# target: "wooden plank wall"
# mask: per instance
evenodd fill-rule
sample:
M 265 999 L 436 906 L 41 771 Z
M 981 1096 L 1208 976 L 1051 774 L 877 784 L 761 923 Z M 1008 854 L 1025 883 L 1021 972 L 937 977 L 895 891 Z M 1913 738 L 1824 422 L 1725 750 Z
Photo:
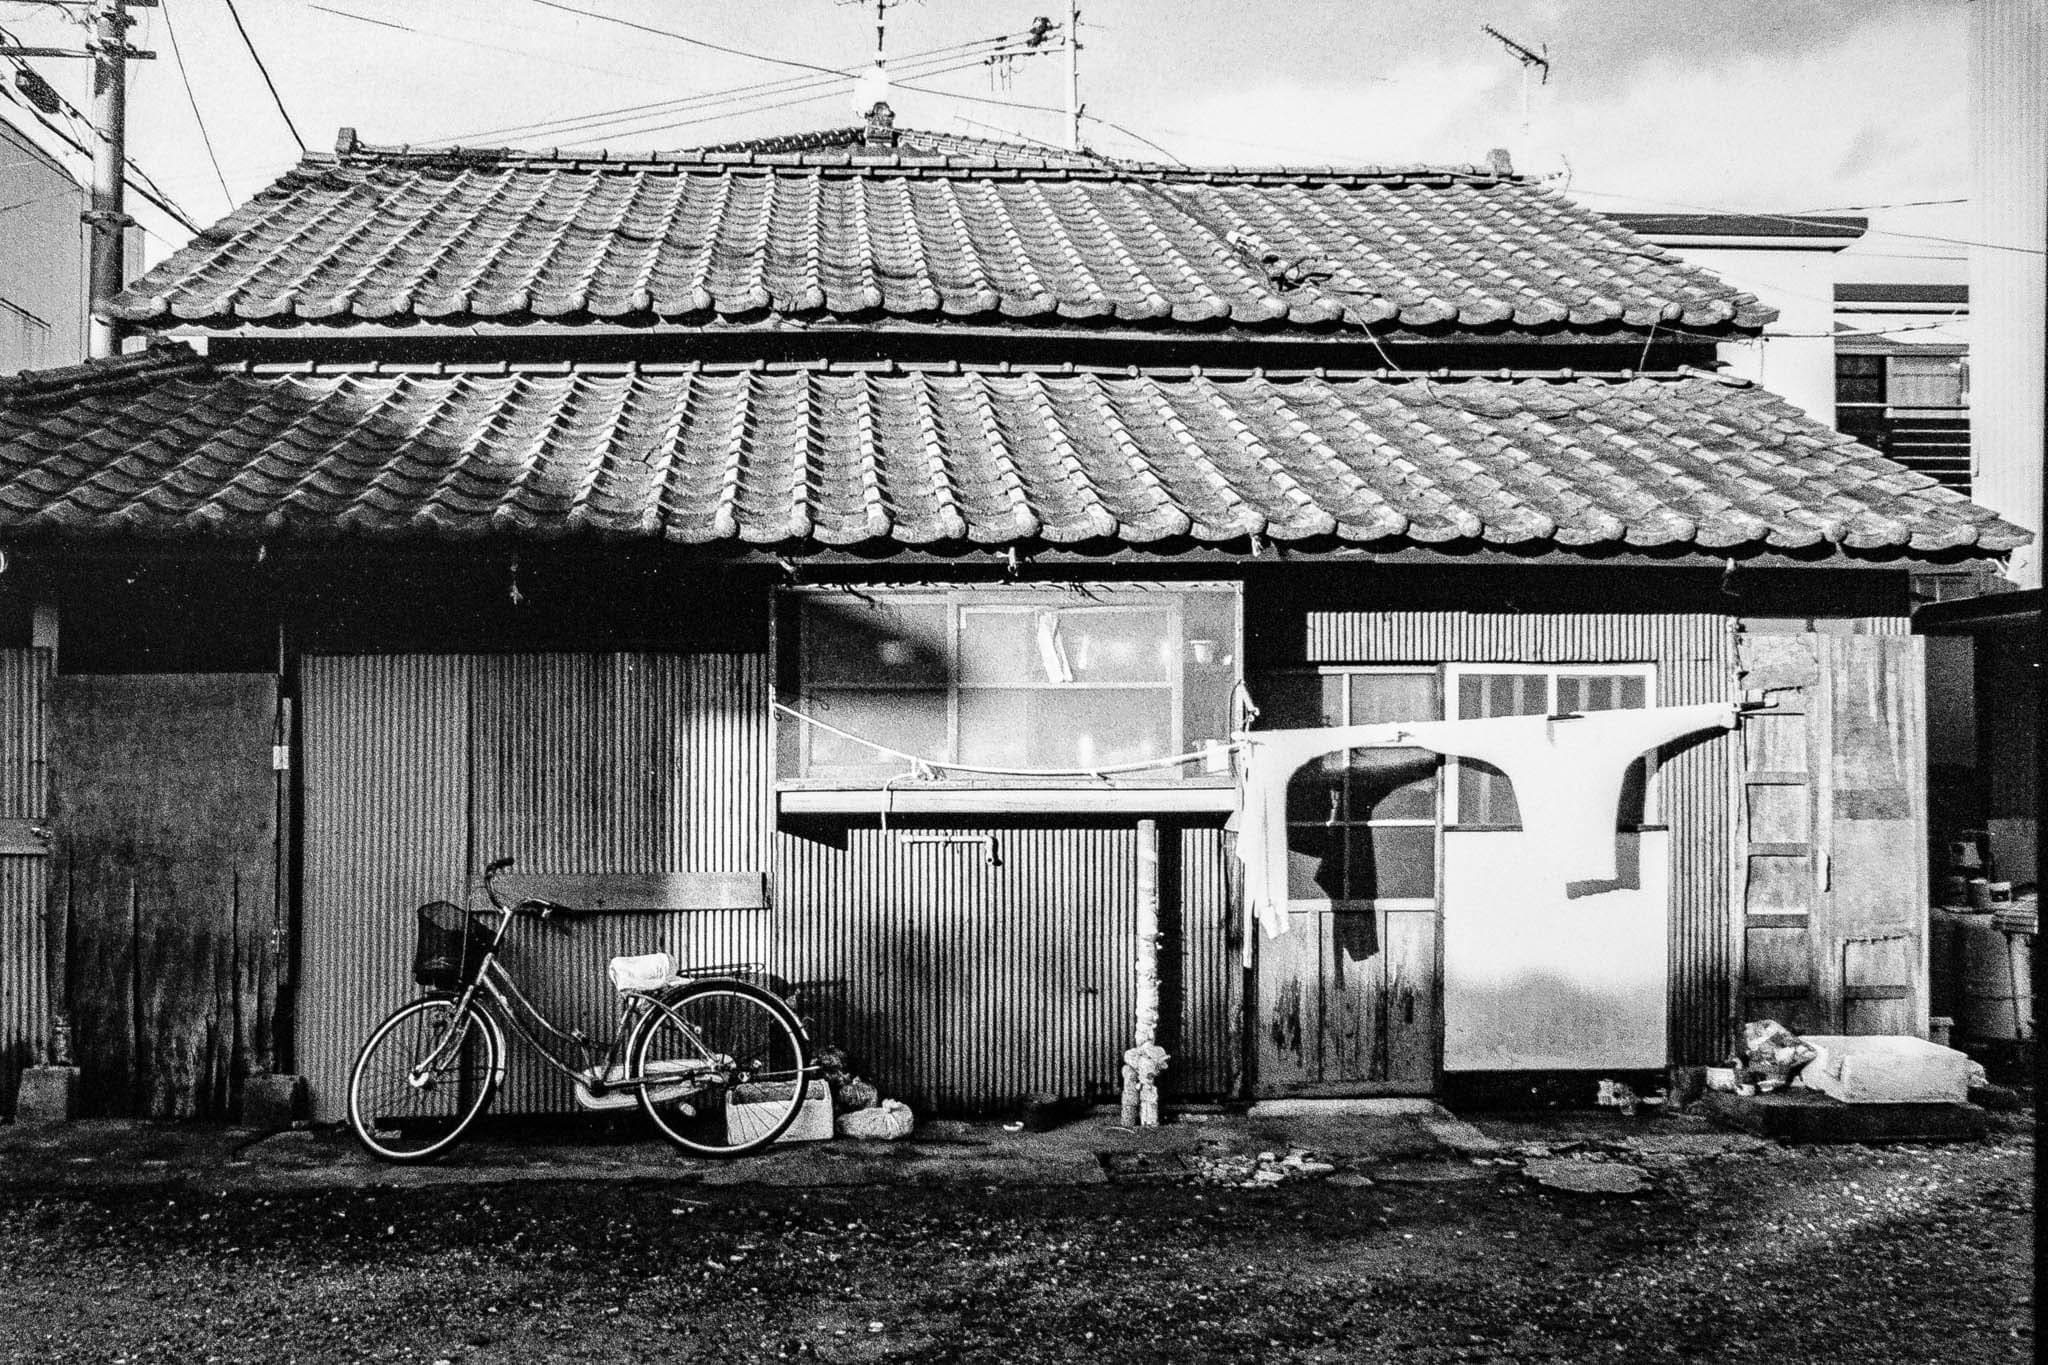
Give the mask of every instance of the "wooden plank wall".
M 81 1076 L 81 1104 L 88 1114 L 227 1119 L 235 1115 L 241 1081 L 265 1049 L 276 985 L 273 933 L 279 924 L 277 823 L 278 777 L 272 763 L 278 703 L 276 679 L 267 675 L 67 675 L 53 681 L 51 706 L 52 822 L 56 843 L 51 892 L 53 915 L 67 925 L 64 977 Z
M 39 649 L 0 650 L 0 825 L 8 836 L 0 846 L 0 1116 L 11 1116 L 20 1068 L 46 1061 L 51 1005 L 47 924 L 48 838 L 48 796 L 45 745 L 45 695 L 51 672 L 50 651 Z
M 1746 635 L 1741 651 L 1745 685 L 1769 698 L 1771 712 L 1746 722 L 1743 772 L 1745 1015 L 1774 1018 L 1797 1031 L 1926 1035 L 1928 1008 L 1924 642 L 1915 636 L 1801 634 Z

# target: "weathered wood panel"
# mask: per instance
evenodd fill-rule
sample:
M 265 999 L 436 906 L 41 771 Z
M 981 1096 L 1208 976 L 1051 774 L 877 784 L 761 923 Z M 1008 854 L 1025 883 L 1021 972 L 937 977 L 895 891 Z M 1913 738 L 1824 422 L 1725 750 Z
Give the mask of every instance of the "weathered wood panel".
M 49 650 L 0 650 L 0 823 L 19 830 L 19 839 L 0 852 L 0 1115 L 11 1115 L 20 1068 L 46 1060 L 51 1007 L 47 880 L 49 862 L 44 697 L 50 675 Z
M 1744 1013 L 1752 1018 L 1772 1017 L 1798 1031 L 1925 1034 L 1927 1017 L 1925 730 L 1921 640 L 1905 636 L 1808 634 L 1746 636 L 1741 650 L 1745 686 L 1764 694 L 1773 711 L 1744 721 L 1745 940 Z
M 225 1119 L 235 1114 L 242 1079 L 271 1040 L 262 1034 L 272 1013 L 274 931 L 278 922 L 277 847 L 278 775 L 272 764 L 278 701 L 277 681 L 267 674 L 66 676 L 52 683 L 52 822 L 56 843 L 52 904 L 68 925 L 66 986 L 87 1113 Z

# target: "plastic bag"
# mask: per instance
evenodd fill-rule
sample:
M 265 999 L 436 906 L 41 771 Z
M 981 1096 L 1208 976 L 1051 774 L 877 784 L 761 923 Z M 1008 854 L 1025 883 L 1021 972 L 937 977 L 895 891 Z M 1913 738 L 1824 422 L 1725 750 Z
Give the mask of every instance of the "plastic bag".
M 908 1106 L 898 1100 L 886 1099 L 878 1107 L 856 1110 L 837 1119 L 837 1131 L 841 1136 L 869 1140 L 896 1140 L 909 1136 L 914 1125 L 914 1117 Z

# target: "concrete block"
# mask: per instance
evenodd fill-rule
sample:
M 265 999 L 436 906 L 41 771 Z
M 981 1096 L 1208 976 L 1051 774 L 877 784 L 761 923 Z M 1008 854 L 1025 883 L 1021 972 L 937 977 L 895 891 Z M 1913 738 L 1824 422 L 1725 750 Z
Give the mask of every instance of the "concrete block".
M 287 1130 L 307 1113 L 307 1090 L 305 1078 L 297 1075 L 255 1074 L 245 1078 L 242 1099 L 242 1126 L 270 1131 Z
M 31 1066 L 22 1070 L 16 1101 L 15 1122 L 23 1125 L 67 1122 L 76 1117 L 80 1071 L 74 1066 Z
M 1988 1123 L 1984 1111 L 1968 1104 L 1845 1104 L 1815 1090 L 1797 1088 L 1749 1097 L 1709 1090 L 1701 1101 L 1708 1117 L 1717 1123 L 1767 1138 L 1799 1144 L 1969 1141 L 1983 1137 Z
M 1821 1092 L 1847 1104 L 1886 1104 L 1967 1103 L 1970 1059 L 1962 1052 L 1910 1036 L 1873 1036 L 1805 1035 L 1803 1039 L 1818 1055 L 1799 1072 L 1793 1084 Z

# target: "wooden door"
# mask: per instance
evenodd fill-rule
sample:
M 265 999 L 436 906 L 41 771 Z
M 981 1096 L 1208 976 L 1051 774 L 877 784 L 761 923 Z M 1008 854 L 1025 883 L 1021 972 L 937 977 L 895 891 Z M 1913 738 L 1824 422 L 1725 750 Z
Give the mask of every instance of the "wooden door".
M 1797 1032 L 1926 1035 L 1927 842 L 1922 641 L 1911 636 L 1750 635 L 1743 644 L 1744 686 L 1769 700 L 1769 712 L 1743 720 L 1743 1019 L 1775 1018 Z
M 278 763 L 279 692 L 272 675 L 64 675 L 51 684 L 52 825 L 55 844 L 51 881 L 52 921 L 64 927 L 64 987 L 81 1077 L 81 1105 L 89 1114 L 228 1119 L 236 1114 L 242 1077 L 270 1059 L 284 917 L 279 895 L 281 778 Z
M 1426 1093 L 1434 1089 L 1439 1031 L 1437 1019 L 1437 915 L 1433 909 L 1402 910 L 1320 906 L 1290 911 L 1288 934 L 1259 940 L 1258 956 L 1255 1093 L 1262 1096 Z

